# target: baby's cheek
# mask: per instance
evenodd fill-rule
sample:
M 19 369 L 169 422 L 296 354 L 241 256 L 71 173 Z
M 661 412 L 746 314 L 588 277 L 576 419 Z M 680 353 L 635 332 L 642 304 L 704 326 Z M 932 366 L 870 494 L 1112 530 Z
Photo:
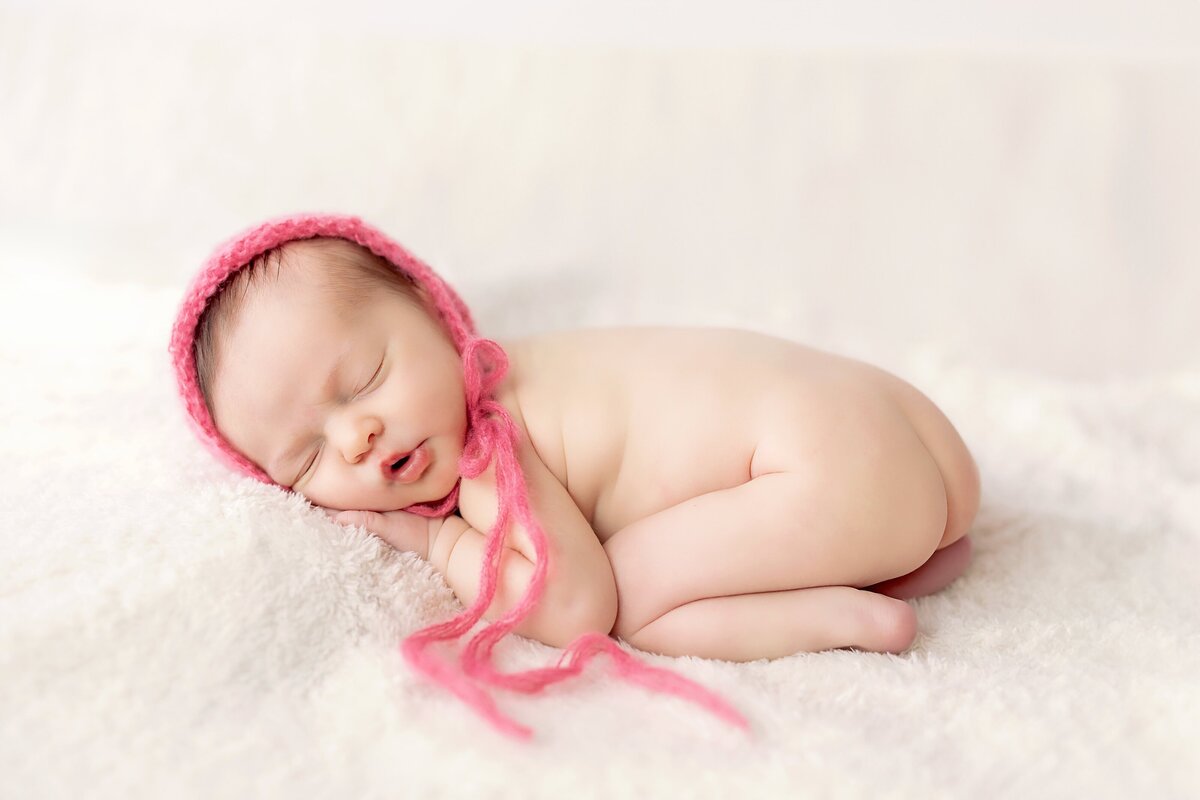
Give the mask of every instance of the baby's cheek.
M 340 502 L 345 498 L 340 498 L 327 487 L 323 487 L 318 479 L 307 481 L 304 486 L 287 490 L 302 497 L 315 506 L 336 511 L 349 510 L 358 510 L 353 505 Z

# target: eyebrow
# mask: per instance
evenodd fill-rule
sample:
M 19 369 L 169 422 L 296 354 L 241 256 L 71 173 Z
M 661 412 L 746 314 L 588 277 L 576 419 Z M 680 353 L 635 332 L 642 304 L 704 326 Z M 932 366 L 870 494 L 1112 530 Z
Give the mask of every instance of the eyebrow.
M 347 340 L 345 344 L 335 359 L 331 368 L 323 383 L 319 397 L 322 402 L 336 391 L 338 373 L 347 359 L 354 344 L 352 340 Z M 309 446 L 309 437 L 302 435 L 295 438 L 292 445 L 281 455 L 274 459 L 268 467 L 268 473 L 278 473 L 284 465 L 288 464 L 299 456 L 301 452 Z M 287 476 L 285 485 L 292 485 L 296 476 Z

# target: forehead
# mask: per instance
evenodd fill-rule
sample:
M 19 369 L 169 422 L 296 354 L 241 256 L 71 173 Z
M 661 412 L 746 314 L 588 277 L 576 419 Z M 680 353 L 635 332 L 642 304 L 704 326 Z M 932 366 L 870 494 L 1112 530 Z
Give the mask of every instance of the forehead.
M 249 286 L 242 306 L 229 325 L 218 346 L 217 368 L 213 383 L 214 418 L 219 431 L 239 450 L 261 465 L 277 442 L 277 429 L 290 424 L 304 424 L 303 411 L 315 401 L 330 368 L 340 356 L 353 350 L 379 323 L 372 309 L 382 300 L 374 295 L 364 300 L 354 315 L 340 313 L 337 303 L 331 301 L 325 279 L 319 272 L 297 265 L 286 269 L 279 275 Z
M 310 263 L 294 261 L 274 274 L 261 275 L 247 286 L 241 306 L 226 323 L 226 328 L 219 344 L 221 371 L 261 355 L 278 356 L 307 345 L 318 346 L 331 335 L 344 334 L 353 329 L 356 318 L 340 314 L 332 297 L 330 277 Z

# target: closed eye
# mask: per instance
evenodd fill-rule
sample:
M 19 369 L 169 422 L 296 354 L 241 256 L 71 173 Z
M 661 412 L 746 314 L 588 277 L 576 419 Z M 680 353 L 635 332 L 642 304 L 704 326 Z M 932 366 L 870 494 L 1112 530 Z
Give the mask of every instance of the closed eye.
M 383 373 L 383 368 L 386 362 L 386 351 L 372 376 L 364 387 L 355 392 L 354 397 L 356 398 L 363 395 L 376 388 L 376 384 Z M 307 462 L 302 470 L 292 482 L 291 486 L 293 487 L 307 476 L 311 471 L 321 454 L 322 449 L 318 448 Z
M 386 355 L 382 358 L 375 372 L 366 385 L 355 393 L 356 397 L 368 392 L 374 388 L 377 380 L 382 375 L 382 369 L 386 360 Z
M 309 474 L 321 453 L 321 448 L 318 448 L 307 462 L 301 471 L 292 482 L 293 487 Z

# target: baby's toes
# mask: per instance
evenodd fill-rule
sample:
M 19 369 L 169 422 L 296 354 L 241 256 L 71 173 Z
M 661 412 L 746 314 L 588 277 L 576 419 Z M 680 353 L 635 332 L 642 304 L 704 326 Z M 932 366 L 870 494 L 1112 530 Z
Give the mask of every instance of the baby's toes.
M 856 612 L 856 636 L 852 646 L 874 652 L 900 653 L 908 649 L 914 641 L 917 631 L 917 620 L 915 610 L 906 602 L 881 594 L 860 590 L 860 602 Z

